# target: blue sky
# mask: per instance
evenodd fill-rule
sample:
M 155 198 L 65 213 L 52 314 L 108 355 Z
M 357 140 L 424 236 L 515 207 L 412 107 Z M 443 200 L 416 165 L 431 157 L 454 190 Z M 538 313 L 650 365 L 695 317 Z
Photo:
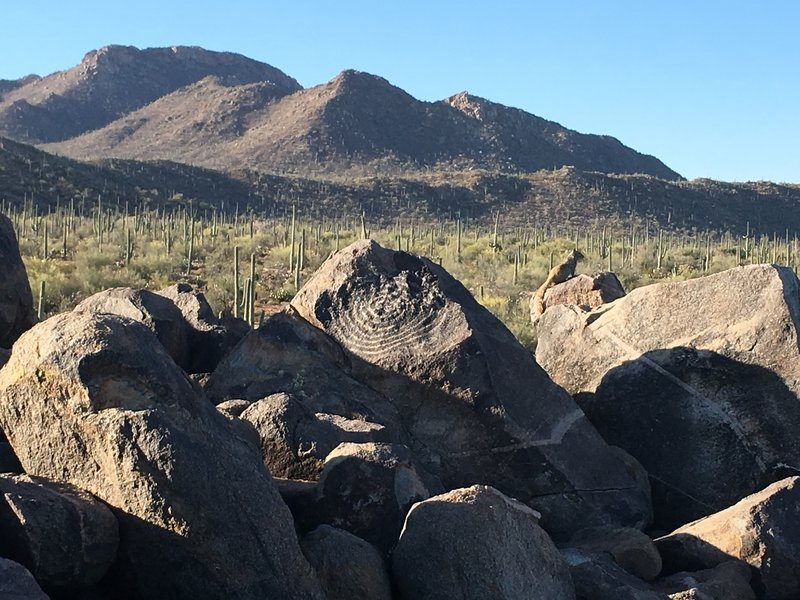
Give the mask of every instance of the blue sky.
M 3 34 L 0 38 L 0 78 L 16 78 L 29 73 L 45 74 L 77 64 L 88 50 L 112 43 L 140 46 L 199 45 L 210 49 L 235 51 L 276 66 L 307 86 L 323 83 L 347 67 L 379 74 L 422 100 L 437 100 L 463 90 L 525 110 L 583 132 L 609 134 L 640 151 L 653 154 L 686 177 L 800 182 L 800 33 L 800 2 L 789 0 L 697 0 L 515 1 L 479 2 L 442 0 L 391 2 L 301 0 L 265 1 L 194 2 L 139 0 L 135 3 L 43 0 L 35 3 L 7 1 L 2 8 Z

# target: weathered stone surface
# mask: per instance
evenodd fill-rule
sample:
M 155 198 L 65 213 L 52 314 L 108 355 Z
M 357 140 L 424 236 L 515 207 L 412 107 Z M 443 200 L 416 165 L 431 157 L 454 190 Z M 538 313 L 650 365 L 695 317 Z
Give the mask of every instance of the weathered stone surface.
M 41 588 L 32 575 L 25 567 L 11 560 L 0 558 L 0 598 L 7 600 L 49 600 L 48 596 L 43 592 Z
M 568 548 L 560 551 L 569 568 L 576 592 L 577 600 L 667 600 L 668 595 L 653 590 L 650 585 L 621 568 L 607 553 L 598 554 L 575 548 Z
M 662 561 L 659 553 L 653 541 L 645 534 L 637 529 L 629 528 L 590 528 L 578 532 L 570 541 L 569 545 L 592 553 L 606 552 L 612 556 L 617 564 L 631 574 L 645 581 L 652 581 L 661 573 Z
M 651 476 L 657 528 L 667 530 L 723 508 L 787 474 L 786 465 L 800 465 L 800 438 L 795 434 L 800 424 L 800 358 L 797 329 L 800 301 L 798 282 L 791 269 L 757 264 L 686 282 L 660 284 L 636 289 L 623 298 L 588 313 L 566 306 L 555 306 L 539 321 L 537 359 L 556 381 L 573 393 L 589 418 L 608 442 L 622 447 L 639 460 Z
M 289 514 L 263 465 L 258 447 L 238 437 L 228 420 L 199 394 L 146 327 L 135 321 L 115 315 L 75 312 L 52 317 L 21 337 L 8 364 L 0 372 L 0 423 L 28 473 L 70 483 L 89 491 L 113 508 L 120 525 L 119 559 L 112 570 L 119 586 L 138 598 L 236 597 L 241 599 L 272 597 L 292 599 L 322 598 L 314 573 L 301 554 Z
M 253 402 L 276 393 L 284 392 L 290 394 L 311 412 L 331 415 L 383 425 L 391 439 L 402 442 L 403 434 L 398 425 L 399 419 L 396 409 L 386 398 L 348 375 L 350 363 L 339 345 L 328 336 L 292 314 L 279 313 L 270 317 L 256 330 L 249 332 L 242 341 L 220 364 L 211 376 L 205 388 L 206 395 L 216 403 L 231 399 L 242 399 Z
M 763 597 L 773 600 L 787 600 L 800 597 L 800 477 L 790 477 L 775 483 L 722 511 L 679 528 L 668 535 L 655 540 L 664 561 L 665 572 L 688 571 L 711 568 L 735 558 L 744 561 L 760 572 L 755 591 L 763 591 Z
M 409 508 L 416 502 L 430 497 L 443 491 L 440 482 L 417 465 L 410 451 L 405 446 L 385 443 L 343 443 L 327 456 L 317 489 L 319 510 L 327 523 L 346 530 L 368 541 L 387 554 L 394 547 Z
M 750 584 L 751 573 L 747 565 L 739 561 L 729 561 L 711 569 L 695 572 L 681 572 L 662 579 L 654 585 L 655 589 L 667 593 L 672 600 L 687 600 L 691 599 L 706 600 L 756 600 L 756 596 Z
M 488 486 L 477 485 L 467 488 L 454 490 L 414 505 L 408 515 L 392 559 L 392 577 L 400 599 L 463 600 L 491 598 L 497 600 L 544 598 L 549 600 L 574 599 L 575 593 L 568 568 L 552 541 L 538 524 L 539 513 Z
M 223 414 L 232 418 L 238 418 L 252 403 L 245 400 L 237 399 L 231 399 L 223 402 L 217 405 L 217 409 Z
M 0 475 L 0 554 L 22 564 L 31 571 L 42 585 L 61 587 L 86 587 L 98 582 L 105 574 L 116 557 L 119 540 L 117 521 L 109 509 L 88 493 L 72 486 L 25 475 Z
M 292 306 L 306 320 L 333 336 L 351 356 L 353 376 L 388 396 L 398 409 L 412 449 L 426 467 L 451 488 L 478 483 L 490 484 L 542 511 L 544 527 L 555 536 L 567 536 L 582 527 L 607 523 L 641 526 L 651 517 L 646 495 L 590 424 L 569 395 L 555 385 L 505 327 L 474 300 L 467 290 L 440 267 L 410 254 L 384 249 L 372 241 L 359 241 L 330 257 L 293 299 Z
M 122 316 L 142 323 L 157 334 L 158 339 L 177 365 L 186 370 L 190 369 L 189 339 L 188 326 L 181 312 L 170 299 L 144 289 L 122 288 L 114 288 L 99 292 L 79 303 L 73 311 L 78 312 L 106 313 Z
M 233 349 L 250 328 L 244 320 L 231 318 L 220 320 L 214 315 L 213 310 L 202 293 L 193 289 L 188 283 L 178 283 L 161 290 L 158 294 L 171 300 L 182 314 L 188 326 L 187 330 L 189 350 L 188 371 L 192 373 L 211 373 L 225 355 Z
M 326 525 L 322 525 L 304 537 L 301 544 L 304 554 L 316 571 L 327 600 L 392 600 L 391 585 L 386 564 L 377 549 L 367 542 L 345 531 Z
M 325 459 L 340 443 L 351 442 L 389 441 L 386 427 L 365 421 L 347 419 L 338 415 L 315 414 L 300 401 L 285 393 L 278 393 L 254 402 L 241 413 L 240 418 L 252 424 L 259 435 L 264 461 L 273 476 L 293 479 L 314 480 L 318 479 Z
M 20 255 L 17 241 L 11 221 L 0 212 L 0 282 L 0 347 L 9 348 L 21 334 L 36 323 L 36 313 L 33 307 L 33 299 L 25 268 Z M 0 367 L 3 361 L 0 356 Z
M 555 285 L 547 290 L 544 297 L 544 304 L 547 309 L 557 305 L 563 304 L 580 306 L 585 309 L 592 309 L 625 296 L 625 291 L 616 275 L 612 272 L 599 272 L 592 275 L 582 274 L 577 275 L 560 284 Z M 540 319 L 534 313 L 532 298 L 531 305 L 531 321 L 535 323 Z

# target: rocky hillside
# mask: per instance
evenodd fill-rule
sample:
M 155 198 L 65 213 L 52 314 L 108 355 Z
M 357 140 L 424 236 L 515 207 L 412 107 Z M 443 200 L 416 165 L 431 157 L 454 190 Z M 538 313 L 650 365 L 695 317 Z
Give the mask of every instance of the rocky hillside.
M 61 141 L 101 127 L 155 100 L 209 76 L 214 76 L 231 85 L 261 82 L 272 84 L 277 93 L 284 94 L 301 89 L 297 82 L 273 67 L 233 53 L 213 52 L 194 47 L 153 48 L 142 50 L 126 46 L 108 46 L 87 54 L 78 66 L 40 78 L 30 78 L 17 82 L 8 82 L 0 88 L 0 135 L 31 143 Z

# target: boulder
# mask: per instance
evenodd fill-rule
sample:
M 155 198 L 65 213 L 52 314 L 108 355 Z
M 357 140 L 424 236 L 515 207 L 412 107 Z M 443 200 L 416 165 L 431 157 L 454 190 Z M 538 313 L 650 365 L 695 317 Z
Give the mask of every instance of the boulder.
M 410 510 L 392 558 L 392 578 L 400 599 L 463 600 L 491 598 L 497 600 L 544 598 L 550 600 L 575 599 L 575 592 L 568 568 L 552 541 L 538 524 L 539 516 L 534 510 L 488 486 L 477 485 L 451 491 L 416 504 Z
M 751 573 L 747 565 L 739 561 L 728 561 L 711 569 L 695 572 L 682 572 L 674 574 L 661 580 L 654 585 L 655 589 L 667 594 L 674 600 L 687 600 L 691 599 L 706 600 L 756 600 L 756 596 L 750 584 Z
M 545 292 L 544 301 L 545 308 L 550 308 L 559 304 L 575 305 L 589 310 L 608 303 L 625 296 L 625 290 L 614 272 L 599 272 L 592 275 L 582 274 L 577 275 L 560 284 L 552 286 Z M 531 303 L 531 318 L 533 323 L 537 323 L 539 319 L 534 313 L 532 298 Z
M 118 590 L 129 590 L 134 598 L 184 598 L 207 597 L 314 599 L 322 597 L 313 571 L 302 556 L 289 513 L 263 465 L 258 447 L 239 437 L 229 421 L 197 392 L 147 327 L 126 317 L 88 312 L 73 312 L 52 317 L 19 338 L 9 363 L 0 373 L 0 423 L 27 473 L 75 485 L 92 493 L 112 508 L 120 526 L 119 558 L 111 572 Z
M 161 290 L 158 294 L 172 301 L 182 314 L 188 326 L 189 362 L 188 372 L 193 373 L 211 373 L 225 355 L 230 352 L 246 333 L 250 331 L 250 327 L 244 320 L 231 318 L 220 320 L 214 314 L 203 293 L 193 289 L 191 285 L 184 283 L 178 283 Z
M 391 585 L 387 567 L 379 551 L 369 543 L 345 531 L 326 525 L 322 525 L 304 537 L 301 546 L 306 557 L 315 570 L 328 600 L 392 600 Z
M 758 579 L 754 583 L 755 590 L 762 592 L 761 596 L 770 600 L 787 600 L 800 597 L 800 477 L 795 476 L 777 482 L 722 511 L 679 528 L 668 535 L 655 540 L 664 562 L 665 572 L 690 571 L 713 568 L 734 558 L 745 562 L 758 571 Z
M 404 442 L 396 409 L 386 398 L 351 377 L 349 360 L 335 341 L 293 314 L 277 313 L 268 318 L 259 328 L 248 333 L 241 342 L 220 364 L 210 377 L 204 389 L 207 396 L 218 404 L 229 399 L 240 399 L 253 402 L 280 392 L 287 393 L 313 413 L 336 415 L 352 420 L 379 424 L 387 428 L 391 440 Z
M 441 478 L 447 489 L 485 482 L 541 510 L 545 529 L 557 537 L 567 537 L 582 527 L 605 524 L 643 526 L 651 516 L 647 494 L 597 433 L 569 395 L 556 386 L 505 326 L 474 300 L 467 290 L 443 269 L 425 259 L 380 247 L 376 242 L 363 240 L 355 243 L 329 258 L 295 296 L 291 306 L 307 321 L 334 337 L 348 353 L 354 377 L 389 397 L 398 410 L 411 447 L 427 469 Z
M 790 269 L 766 265 L 741 267 L 692 281 L 659 284 L 636 289 L 623 298 L 587 313 L 570 306 L 554 306 L 539 322 L 536 358 L 556 382 L 569 390 L 608 443 L 620 446 L 639 460 L 651 476 L 656 528 L 668 531 L 682 524 L 724 508 L 789 473 L 784 465 L 800 465 L 800 439 L 795 433 L 800 424 L 800 354 L 797 331 L 800 297 L 797 278 Z
M 593 553 L 609 553 L 617 564 L 631 574 L 645 581 L 652 581 L 660 574 L 662 567 L 661 557 L 653 541 L 645 534 L 637 529 L 629 528 L 590 528 L 578 532 L 570 541 L 569 546 Z
M 22 564 L 33 573 L 39 583 L 47 587 L 64 587 L 71 588 L 88 587 L 100 581 L 116 558 L 119 539 L 117 521 L 110 509 L 88 493 L 72 486 L 25 475 L 0 475 L 0 554 Z
M 10 348 L 20 335 L 35 324 L 37 319 L 34 307 L 32 294 L 25 267 L 20 255 L 18 244 L 12 223 L 6 216 L 0 213 L 0 264 L 2 268 L 0 272 L 0 347 Z M 4 362 L 0 356 L 0 365 Z
M 11 560 L 0 558 L 0 598 L 7 600 L 49 600 L 48 596 L 44 593 L 39 585 L 29 571 L 23 566 Z
M 241 415 L 252 403 L 245 400 L 237 399 L 231 399 L 223 402 L 217 405 L 217 409 L 226 416 L 232 418 L 239 418 Z
M 366 421 L 347 419 L 340 416 L 312 412 L 300 401 L 286 393 L 278 393 L 252 403 L 241 413 L 240 418 L 252 424 L 259 435 L 265 465 L 274 476 L 293 479 L 314 480 L 318 479 L 325 459 L 340 443 L 350 442 L 388 441 L 386 427 Z
M 114 288 L 99 292 L 80 302 L 73 311 L 78 312 L 104 313 L 122 316 L 143 323 L 157 335 L 158 339 L 177 365 L 188 371 L 191 365 L 190 358 L 188 326 L 181 312 L 170 299 L 144 289 L 122 288 Z
M 566 548 L 561 551 L 562 556 L 568 565 L 575 588 L 577 600 L 667 600 L 668 596 L 664 593 L 653 590 L 649 584 L 625 571 L 606 553 L 595 553 L 575 548 Z
M 399 444 L 377 443 L 343 443 L 327 456 L 317 490 L 317 507 L 325 522 L 348 531 L 366 540 L 388 554 L 396 543 L 408 511 L 413 504 L 443 491 L 441 483 L 417 464 L 408 448 Z

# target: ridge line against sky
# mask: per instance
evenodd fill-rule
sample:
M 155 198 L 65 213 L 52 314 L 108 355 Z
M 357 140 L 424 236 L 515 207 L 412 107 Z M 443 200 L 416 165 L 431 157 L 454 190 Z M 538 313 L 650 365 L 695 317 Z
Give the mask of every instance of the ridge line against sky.
M 3 7 L 5 28 L 0 40 L 0 79 L 15 79 L 30 73 L 44 75 L 76 65 L 86 52 L 112 43 L 148 47 L 186 45 L 239 53 L 277 67 L 307 87 L 322 83 L 350 67 L 382 76 L 420 100 L 437 101 L 463 90 L 492 101 L 516 107 L 584 133 L 612 135 L 630 147 L 655 156 L 688 178 L 703 177 L 732 181 L 765 180 L 800 183 L 800 119 L 797 108 L 800 95 L 800 36 L 796 35 L 800 4 L 790 1 L 707 0 L 703 2 L 611 0 L 550 2 L 513 0 L 499 1 L 492 7 L 449 0 L 384 4 L 363 0 L 274 2 L 253 0 L 228 2 L 141 0 L 136 3 L 43 0 L 37 3 L 11 3 Z

